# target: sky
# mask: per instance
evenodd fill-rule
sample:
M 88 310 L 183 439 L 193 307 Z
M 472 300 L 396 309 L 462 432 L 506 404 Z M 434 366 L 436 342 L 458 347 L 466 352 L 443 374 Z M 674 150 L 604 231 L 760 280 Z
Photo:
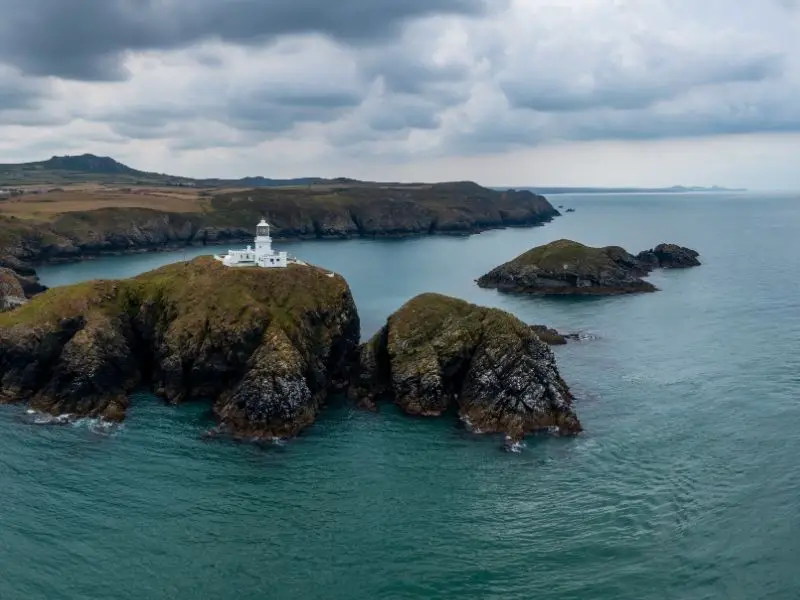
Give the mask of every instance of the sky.
M 187 0 L 0 0 L 0 162 L 20 162 L 86 152 L 111 156 L 138 169 L 198 177 L 313 176 L 402 181 L 474 180 L 485 185 L 614 186 L 722 185 L 758 189 L 800 189 L 797 155 L 800 141 L 800 0 Z

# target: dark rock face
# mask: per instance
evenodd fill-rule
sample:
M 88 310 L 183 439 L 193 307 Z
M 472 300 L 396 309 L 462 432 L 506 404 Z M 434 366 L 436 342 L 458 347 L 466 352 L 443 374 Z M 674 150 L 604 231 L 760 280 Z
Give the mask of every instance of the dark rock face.
M 556 345 L 566 345 L 570 336 L 562 334 L 556 330 L 543 325 L 530 325 L 531 329 L 541 341 L 551 346 Z
M 685 267 L 699 265 L 698 252 L 677 246 L 662 244 L 654 249 L 634 256 L 618 246 L 594 248 L 569 240 L 559 240 L 548 244 L 537 247 L 498 267 L 478 279 L 478 285 L 485 288 L 494 288 L 502 291 L 546 295 L 613 295 L 657 291 L 653 285 L 642 278 L 655 268 L 670 267 Z
M 17 310 L 0 315 L 0 401 L 30 403 L 32 407 L 49 413 L 122 419 L 129 403 L 128 394 L 138 386 L 148 386 L 170 403 L 179 403 L 198 398 L 213 399 L 215 412 L 224 428 L 235 435 L 251 437 L 292 436 L 312 422 L 330 390 L 340 390 L 349 381 L 349 361 L 357 349 L 359 338 L 358 316 L 346 281 L 314 267 L 291 266 L 286 269 L 229 269 L 210 259 L 196 259 L 193 263 L 173 265 L 121 282 L 91 282 L 48 291 Z
M 698 259 L 699 253 L 691 249 L 673 244 L 660 244 L 653 249 L 644 251 L 638 254 L 636 258 L 641 263 L 651 269 L 660 268 L 687 268 L 702 265 Z
M 640 278 L 647 272 L 635 258 L 620 247 L 593 248 L 568 240 L 560 240 L 535 248 L 492 270 L 478 280 L 478 285 L 485 288 L 495 288 L 501 291 L 548 295 L 609 295 L 655 291 L 656 287 Z
M 556 366 L 554 357 L 548 345 L 540 341 L 532 329 L 511 315 L 502 311 L 475 306 L 459 300 L 435 294 L 424 294 L 413 299 L 390 317 L 382 330 L 370 341 L 361 347 L 359 364 L 354 377 L 351 395 L 368 404 L 385 394 L 410 415 L 438 416 L 455 407 L 462 418 L 480 432 L 503 432 L 517 440 L 527 432 L 554 430 L 566 435 L 581 432 L 581 426 L 572 408 L 572 397 Z

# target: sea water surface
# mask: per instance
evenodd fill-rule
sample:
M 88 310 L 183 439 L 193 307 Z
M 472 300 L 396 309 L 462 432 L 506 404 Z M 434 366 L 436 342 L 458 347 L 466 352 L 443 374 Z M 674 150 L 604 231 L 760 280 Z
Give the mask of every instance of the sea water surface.
M 148 395 L 137 396 L 123 426 L 106 428 L 90 421 L 60 425 L 39 423 L 21 407 L 0 408 L 0 600 L 454 599 L 794 599 L 800 597 L 800 207 L 797 195 L 691 194 L 683 195 L 553 196 L 553 203 L 577 209 L 541 228 L 493 231 L 466 238 L 436 237 L 388 241 L 300 242 L 280 245 L 296 256 L 342 273 L 351 284 L 367 337 L 400 305 L 419 292 L 438 291 L 511 311 L 526 321 L 589 334 L 589 339 L 556 350 L 560 368 L 577 395 L 576 408 L 587 432 L 576 439 L 532 438 L 521 454 L 503 453 L 501 438 L 472 436 L 450 419 L 412 419 L 389 407 L 374 415 L 342 403 L 330 406 L 305 434 L 283 445 L 261 446 L 203 440 L 210 423 L 206 404 L 167 407 Z M 474 278 L 530 247 L 564 237 L 595 245 L 617 244 L 636 252 L 667 240 L 699 249 L 703 267 L 653 274 L 659 293 L 603 299 L 550 299 L 503 295 L 475 287 Z M 129 256 L 40 269 L 43 282 L 52 287 L 90 278 L 123 277 L 214 249 Z

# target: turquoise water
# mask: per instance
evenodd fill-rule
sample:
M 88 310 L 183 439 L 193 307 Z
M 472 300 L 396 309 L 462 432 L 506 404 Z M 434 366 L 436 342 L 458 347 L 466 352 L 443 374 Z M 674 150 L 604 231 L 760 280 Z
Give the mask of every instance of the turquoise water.
M 393 241 L 301 242 L 283 245 L 292 253 L 345 274 L 352 286 L 367 335 L 408 298 L 422 291 L 437 291 L 510 310 L 526 321 L 591 333 L 591 339 L 556 350 L 561 370 L 575 391 L 585 434 L 575 439 L 532 438 L 521 455 L 501 452 L 501 439 L 473 437 L 450 420 L 410 419 L 389 408 L 376 415 L 335 403 L 307 433 L 285 445 L 264 447 L 203 440 L 209 422 L 205 404 L 167 408 L 149 396 L 137 397 L 123 426 L 107 430 L 87 421 L 72 425 L 42 425 L 19 407 L 0 408 L 0 478 L 4 500 L 0 516 L 0 600 L 73 599 L 506 599 L 794 599 L 800 595 L 800 352 L 800 201 L 790 196 L 721 195 L 555 196 L 578 210 L 542 228 L 496 231 L 467 238 L 440 237 Z M 620 244 L 635 252 L 665 240 L 688 245 L 702 252 L 703 268 L 654 274 L 658 294 L 576 301 L 505 296 L 473 286 L 474 278 L 525 249 L 563 236 L 591 244 Z M 120 257 L 40 269 L 44 284 L 57 285 L 92 277 L 121 277 L 183 258 L 184 252 Z

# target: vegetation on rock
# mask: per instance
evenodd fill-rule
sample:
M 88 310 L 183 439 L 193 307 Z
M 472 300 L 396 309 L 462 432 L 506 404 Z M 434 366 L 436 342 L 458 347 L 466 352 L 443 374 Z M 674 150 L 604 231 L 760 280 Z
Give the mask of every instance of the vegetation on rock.
M 292 435 L 310 423 L 330 390 L 343 389 L 348 381 L 348 357 L 357 349 L 360 322 L 346 281 L 317 267 L 293 265 L 286 269 L 226 268 L 212 259 L 203 258 L 187 263 L 178 263 L 124 281 L 94 281 L 47 291 L 16 310 L 0 314 L 0 398 L 6 401 L 28 401 L 36 409 L 52 413 L 123 418 L 131 390 L 147 385 L 171 403 L 200 398 L 212 399 L 219 421 L 237 435 L 263 437 Z
M 359 363 L 354 376 L 351 394 L 363 402 L 373 402 L 383 396 L 389 397 L 410 415 L 438 416 L 454 408 L 464 420 L 480 432 L 504 432 L 516 440 L 528 432 L 555 429 L 565 435 L 581 432 L 581 426 L 572 408 L 572 397 L 556 366 L 552 350 L 537 337 L 533 329 L 505 311 L 476 306 L 460 300 L 436 294 L 423 294 L 411 300 L 389 318 L 385 326 L 368 342 L 361 347 Z
M 672 245 L 660 245 L 657 250 L 647 251 L 635 257 L 619 246 L 594 248 L 570 240 L 562 239 L 529 250 L 511 261 L 496 268 L 478 279 L 478 285 L 485 288 L 495 288 L 501 291 L 549 295 L 610 295 L 656 291 L 656 287 L 642 278 L 654 268 L 670 266 L 689 266 L 687 257 L 698 264 L 696 251 Z

